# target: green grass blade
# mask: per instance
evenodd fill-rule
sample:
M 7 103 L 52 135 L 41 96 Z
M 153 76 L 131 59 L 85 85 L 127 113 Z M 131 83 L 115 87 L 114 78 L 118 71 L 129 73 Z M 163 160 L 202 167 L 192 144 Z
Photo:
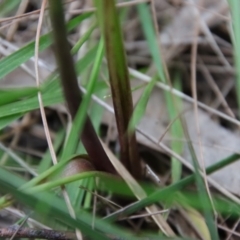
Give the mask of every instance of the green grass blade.
M 111 225 L 97 218 L 95 219 L 94 230 L 92 227 L 92 215 L 82 211 L 78 213 L 76 219 L 70 217 L 65 203 L 62 199 L 58 198 L 52 194 L 48 193 L 41 193 L 27 194 L 17 189 L 24 184 L 24 180 L 10 173 L 5 170 L 0 168 L 0 178 L 1 192 L 9 193 L 13 195 L 15 199 L 31 208 L 36 212 L 42 216 L 51 216 L 52 219 L 56 218 L 61 220 L 61 222 L 75 229 L 75 228 L 80 229 L 82 233 L 86 235 L 92 239 L 101 239 L 106 240 L 110 238 L 105 234 L 109 234 L 120 237 L 124 239 L 138 239 L 130 234 L 125 230 L 120 229 L 111 224 Z M 79 212 L 76 208 L 74 212 Z
M 165 96 L 168 98 L 169 108 L 169 114 L 170 120 L 172 124 L 170 128 L 171 132 L 171 137 L 179 139 L 183 138 L 184 134 L 181 122 L 181 118 L 178 114 L 182 109 L 182 102 L 179 98 L 177 102 L 176 100 L 174 105 L 173 99 L 172 99 L 170 93 Z M 174 183 L 180 180 L 182 172 L 182 165 L 180 161 L 172 156 L 171 159 L 171 174 L 172 182 Z M 184 146 L 183 142 L 179 141 L 172 140 L 171 143 L 171 149 L 176 153 L 180 155 L 182 154 Z M 181 84 L 180 79 L 178 74 L 174 80 L 174 88 L 180 90 L 181 88 Z M 177 112 L 176 110 L 177 107 Z
M 201 201 L 203 207 L 203 211 L 205 219 L 207 225 L 212 239 L 219 239 L 217 229 L 215 224 L 214 217 L 211 200 L 206 188 L 206 186 L 203 178 L 200 173 L 200 169 L 201 169 L 196 155 L 193 147 L 191 141 L 188 141 L 188 147 L 190 151 L 194 168 L 195 170 L 195 179 L 198 190 L 198 195 Z M 187 136 L 187 139 L 190 139 L 187 128 L 184 129 L 185 133 L 185 136 Z
M 236 90 L 238 105 L 239 110 L 238 113 L 240 116 L 240 1 L 238 0 L 228 0 L 230 6 L 232 17 L 232 39 L 234 50 L 234 54 L 236 70 Z
M 20 3 L 20 1 L 12 0 L 3 0 L 0 4 L 0 17 L 8 16 L 7 15 L 7 14 L 15 9 L 17 9 L 17 8 Z
M 159 44 L 157 40 L 158 38 L 155 33 L 151 15 L 147 5 L 145 4 L 139 4 L 137 7 L 141 22 L 147 41 L 150 52 L 157 70 L 158 75 L 163 83 L 167 83 L 167 80 L 164 71 L 163 63 L 160 54 Z M 165 100 L 166 100 L 167 108 L 170 120 L 171 122 L 178 115 L 179 111 L 177 107 L 175 96 L 168 92 L 164 92 Z M 173 158 L 171 162 L 172 162 L 171 170 L 172 174 L 172 179 L 174 182 L 180 179 L 181 173 L 181 163 L 177 160 Z M 179 121 L 176 121 L 171 128 L 171 131 L 175 136 L 176 134 L 181 135 L 180 130 L 182 127 Z M 177 143 L 176 144 L 172 143 L 172 150 L 177 152 L 181 151 L 181 144 Z
M 93 171 L 89 172 L 85 172 L 73 175 L 68 177 L 60 178 L 56 180 L 50 181 L 46 183 L 30 188 L 29 187 L 26 191 L 30 193 L 34 193 L 39 192 L 46 191 L 51 189 L 54 188 L 74 182 L 88 178 L 97 177 L 104 177 L 104 176 L 106 173 L 96 171 Z
M 164 72 L 162 61 L 160 56 L 159 55 L 159 50 L 157 38 L 155 35 L 154 29 L 152 21 L 151 15 L 146 4 L 139 4 L 138 3 L 137 8 L 140 18 L 141 22 L 147 41 L 150 52 L 154 62 L 157 68 L 157 71 L 160 78 L 164 83 L 167 83 L 166 78 Z
M 0 89 L 0 106 L 16 101 L 21 99 L 22 98 L 26 98 L 30 96 L 35 95 L 37 93 L 38 89 L 33 87 L 27 87 L 27 88 L 9 89 Z
M 95 24 L 91 26 L 88 30 L 77 42 L 71 50 L 71 54 L 76 54 L 82 46 L 88 39 L 92 33 L 95 28 L 96 28 L 96 24 Z
M 34 110 L 39 108 L 39 104 L 38 100 L 37 95 L 34 96 L 27 99 L 12 103 L 7 104 L 2 106 L 0 106 L 0 124 L 2 118 L 18 114 L 22 114 L 29 111 Z M 48 80 L 41 85 L 41 89 L 43 100 L 44 106 L 48 106 L 59 103 L 63 102 L 63 98 L 62 93 L 59 82 L 59 78 L 54 74 Z M 75 67 L 78 74 L 89 66 L 93 61 L 95 57 L 97 49 L 97 46 L 94 46 L 85 56 L 76 63 Z
M 173 193 L 182 189 L 191 183 L 193 183 L 195 179 L 196 174 L 193 174 L 183 179 L 178 182 L 157 191 L 156 191 L 147 197 L 125 208 L 123 211 L 115 213 L 106 218 L 110 221 L 114 221 L 116 219 L 120 216 L 123 216 L 131 214 L 145 207 L 155 203 L 163 200 L 168 196 L 173 194 Z M 229 157 L 220 161 L 217 163 L 207 168 L 206 171 L 207 174 L 210 174 L 235 162 L 240 159 L 240 155 L 236 154 L 234 154 Z
M 0 120 L 0 130 L 1 130 L 7 126 L 14 121 L 20 118 L 20 116 L 21 118 L 23 114 L 12 114 L 12 115 L 4 117 L 1 117 Z
M 151 79 L 151 80 L 147 85 L 144 90 L 135 108 L 129 124 L 128 131 L 132 132 L 135 128 L 141 119 L 145 112 L 149 98 L 157 80 L 157 77 L 155 77 Z
M 87 88 L 87 93 L 85 94 L 82 102 L 77 113 L 73 122 L 71 130 L 66 143 L 64 149 L 62 157 L 64 158 L 71 155 L 75 153 L 78 144 L 79 134 L 81 132 L 86 116 L 88 108 L 91 98 L 91 96 L 94 90 L 96 84 L 97 78 L 102 61 L 103 55 L 103 40 L 101 40 L 99 44 L 97 54 L 94 63 L 89 82 Z
M 35 41 L 33 41 L 10 55 L 0 60 L 0 80 L 4 78 L 6 75 L 14 70 L 29 59 L 34 56 L 35 46 Z M 74 19 L 70 20 L 67 26 L 68 31 L 72 30 L 80 24 L 84 19 L 88 18 L 91 14 L 87 13 L 88 14 L 82 14 Z M 50 37 L 50 33 L 45 35 L 41 36 L 39 42 L 39 52 L 41 52 L 52 44 L 52 38 Z

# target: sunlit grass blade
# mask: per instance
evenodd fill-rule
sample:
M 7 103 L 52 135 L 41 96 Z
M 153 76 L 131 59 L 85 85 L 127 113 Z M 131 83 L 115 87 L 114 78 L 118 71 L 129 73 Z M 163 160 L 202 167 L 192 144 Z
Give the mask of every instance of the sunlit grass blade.
M 169 201 L 170 204 L 173 205 L 181 206 L 185 208 L 187 206 L 202 212 L 205 210 L 211 211 L 211 209 L 212 209 L 210 205 L 206 206 L 203 206 L 201 200 L 195 192 L 187 191 L 182 191 L 175 194 L 176 195 L 166 196 L 166 197 L 165 201 Z M 235 217 L 239 217 L 240 215 L 240 208 L 239 204 L 234 203 L 231 201 L 217 195 L 215 197 L 213 194 L 213 202 L 216 208 L 216 211 L 224 216 L 228 216 L 231 215 Z
M 180 212 L 184 214 L 188 220 L 188 221 L 194 228 L 197 232 L 201 239 L 207 240 L 211 240 L 211 237 L 207 226 L 204 218 L 198 211 L 186 204 L 186 206 L 183 206 L 183 210 L 181 207 Z
M 59 79 L 54 73 L 48 80 L 41 85 L 41 89 L 43 100 L 44 106 L 48 106 L 59 103 L 63 102 L 62 90 L 61 90 L 59 82 Z M 34 110 L 39 108 L 39 105 L 37 95 L 33 95 L 35 96 L 16 102 L 7 104 L 0 106 L 0 120 L 1 122 L 1 118 L 9 116 L 18 114 L 22 114 L 29 111 Z M 96 54 L 97 48 L 97 46 L 95 46 L 91 49 L 90 49 L 88 53 L 81 59 L 76 63 L 76 71 L 79 76 L 80 72 L 85 70 L 94 60 Z
M 0 17 L 3 17 L 7 15 L 8 13 L 17 8 L 17 7 L 20 3 L 20 1 L 10 0 L 3 0 L 2 2 L 1 0 L 0 7 Z
M 13 89 L 9 88 L 5 89 L 0 89 L 0 106 L 19 100 L 22 98 L 26 98 L 28 97 L 36 94 L 38 90 L 36 89 L 38 88 L 30 87 L 26 87 L 28 88 L 23 88 Z
M 6 117 L 22 113 L 25 113 L 29 111 L 34 110 L 39 108 L 38 99 L 37 101 L 37 96 L 34 96 L 34 97 L 21 101 L 14 103 L 7 104 L 3 106 L 0 107 L 1 112 L 0 113 L 0 118 Z M 60 91 L 56 91 L 56 92 L 49 93 L 47 94 L 43 94 L 43 98 L 44 106 L 48 106 L 59 103 L 63 102 L 63 99 L 62 94 Z
M 91 26 L 88 30 L 77 42 L 71 50 L 71 54 L 76 54 L 82 46 L 88 39 L 92 33 L 95 28 L 96 28 L 96 24 L 95 24 Z
M 1 117 L 0 120 L 0 130 L 12 123 L 14 121 L 21 117 L 22 117 L 23 114 L 19 113 L 21 114 L 13 114 L 9 116 Z

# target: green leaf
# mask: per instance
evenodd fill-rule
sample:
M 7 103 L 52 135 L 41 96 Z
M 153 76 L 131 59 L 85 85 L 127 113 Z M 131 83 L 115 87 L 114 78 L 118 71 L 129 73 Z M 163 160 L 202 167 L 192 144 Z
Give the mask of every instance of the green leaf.
M 37 94 L 35 94 L 35 95 L 26 99 L 11 103 L 0 106 L 0 127 L 1 125 L 1 120 L 3 117 L 6 119 L 2 122 L 4 127 L 4 124 L 8 118 L 5 118 L 9 116 L 10 117 L 13 115 L 19 114 L 23 115 L 25 113 L 29 111 L 34 110 L 39 108 L 39 104 Z M 49 106 L 63 102 L 62 89 L 61 91 L 58 75 L 56 74 L 52 74 L 50 78 L 45 82 L 40 87 L 42 95 L 44 106 Z M 97 49 L 97 46 L 94 46 L 85 56 L 76 63 L 76 69 L 78 74 L 89 66 L 93 61 L 95 57 Z
M 33 87 L 27 87 L 27 88 L 9 89 L 0 89 L 0 106 L 19 100 L 23 98 L 26 98 L 30 96 L 35 95 L 38 91 L 38 89 Z
M 151 79 L 151 80 L 147 85 L 144 90 L 135 108 L 129 124 L 128 131 L 132 132 L 135 128 L 143 116 L 145 112 L 149 98 L 157 80 L 157 77 L 155 77 Z
M 190 184 L 194 182 L 196 174 L 193 174 L 189 176 L 184 178 L 177 182 L 168 186 L 158 190 L 151 194 L 147 197 L 139 201 L 124 208 L 124 210 L 118 211 L 114 213 L 107 217 L 108 221 L 113 221 L 119 217 L 120 216 L 125 216 L 133 213 L 145 207 L 158 202 L 162 201 L 167 198 L 170 200 L 174 193 L 182 189 Z M 233 154 L 227 158 L 222 160 L 206 169 L 206 173 L 210 175 L 212 173 L 227 166 L 236 161 L 240 159 L 240 155 L 236 154 Z
M 3 117 L 1 117 L 0 120 L 0 130 L 4 128 L 9 125 L 9 124 L 13 122 L 19 118 L 22 117 L 23 114 L 14 114 L 9 116 Z
M 180 98 L 177 99 L 175 96 L 174 99 L 170 97 L 170 94 L 166 95 L 169 105 L 169 115 L 171 123 L 171 128 L 170 126 L 172 140 L 171 143 L 171 149 L 176 153 L 180 155 L 182 154 L 184 146 L 183 142 L 175 140 L 174 139 L 182 139 L 184 136 L 183 127 L 181 121 L 181 116 L 178 114 L 181 112 L 182 108 L 182 102 Z M 171 172 L 172 182 L 174 183 L 180 180 L 182 171 L 182 165 L 180 161 L 172 156 L 171 159 Z M 181 86 L 180 77 L 179 73 L 177 72 L 174 80 L 174 88 L 180 90 L 181 90 Z M 175 102 L 172 101 L 175 100 Z
M 0 4 L 0 17 L 3 17 L 8 15 L 8 13 L 9 13 L 15 9 L 17 9 L 17 8 L 20 3 L 20 1 L 12 0 L 3 0 Z
M 130 234 L 125 230 L 122 230 L 111 224 L 109 224 L 101 220 L 96 217 L 94 223 L 94 228 L 92 228 L 92 214 L 83 211 L 79 212 L 76 208 L 74 211 L 77 212 L 76 219 L 70 218 L 65 202 L 61 199 L 49 193 L 40 193 L 28 194 L 20 190 L 17 190 L 20 186 L 24 184 L 24 180 L 16 176 L 1 168 L 0 169 L 0 179 L 1 191 L 12 195 L 15 199 L 31 208 L 37 213 L 46 218 L 50 216 L 53 219 L 58 219 L 67 226 L 68 226 L 74 229 L 81 229 L 82 233 L 86 235 L 92 239 L 101 239 L 106 240 L 110 238 L 105 234 L 109 234 L 126 239 L 138 239 Z
M 167 83 L 161 58 L 161 56 L 159 56 L 160 51 L 158 45 L 159 44 L 157 40 L 158 38 L 159 37 L 155 35 L 154 29 L 152 21 L 152 18 L 147 5 L 143 3 L 144 4 L 138 4 L 137 7 L 141 22 L 147 41 L 149 49 L 155 65 L 156 65 L 158 74 L 161 80 L 165 83 Z
M 234 55 L 236 70 L 236 91 L 238 104 L 239 112 L 239 116 L 240 114 L 240 4 L 239 0 L 228 0 L 231 11 L 232 17 L 232 39 L 234 50 Z
M 34 41 L 16 51 L 10 55 L 0 60 L 0 80 L 4 78 L 6 75 L 14 70 L 29 59 L 34 56 L 35 48 L 35 41 Z M 50 32 L 40 37 L 39 42 L 39 52 L 41 52 L 52 44 L 52 40 Z M 80 24 L 84 19 L 88 18 L 91 14 L 87 13 L 86 14 L 82 14 L 68 22 L 67 27 L 68 31 L 72 30 Z
M 76 115 L 72 125 L 71 130 L 67 139 L 67 141 L 65 145 L 62 157 L 64 158 L 71 155 L 75 153 L 78 144 L 79 134 L 80 133 L 84 123 L 91 98 L 91 96 L 94 90 L 98 75 L 100 66 L 102 62 L 103 54 L 103 40 L 100 40 L 97 53 L 95 59 L 93 67 L 89 81 L 87 88 L 87 92 L 84 96 L 83 100 Z

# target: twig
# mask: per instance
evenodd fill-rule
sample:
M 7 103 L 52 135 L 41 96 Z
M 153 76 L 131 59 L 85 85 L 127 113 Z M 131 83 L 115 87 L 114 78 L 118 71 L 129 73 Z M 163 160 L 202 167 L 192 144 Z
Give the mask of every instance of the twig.
M 55 230 L 40 229 L 26 228 L 20 228 L 19 230 L 19 226 L 15 225 L 10 227 L 0 229 L 0 238 L 9 238 L 13 236 L 13 234 L 15 234 L 15 238 L 38 238 L 43 239 L 62 240 L 69 240 L 76 239 L 75 234 L 74 232 L 67 232 Z

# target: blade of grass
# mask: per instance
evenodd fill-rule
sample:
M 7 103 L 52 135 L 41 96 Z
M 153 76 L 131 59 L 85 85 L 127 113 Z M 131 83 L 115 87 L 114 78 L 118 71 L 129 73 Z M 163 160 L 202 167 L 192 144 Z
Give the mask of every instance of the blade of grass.
M 21 88 L 23 87 L 16 89 L 1 89 L 0 92 L 0 106 L 16 101 L 21 99 L 22 98 L 26 98 L 30 96 L 35 95 L 37 92 L 37 88 L 33 87 L 31 87 Z
M 59 103 L 63 102 L 63 99 L 61 90 L 59 82 L 59 79 L 56 74 L 53 74 L 47 81 L 42 84 L 41 89 L 43 96 L 43 98 L 44 106 L 48 106 Z M 33 96 L 28 99 L 12 103 L 7 104 L 3 106 L 0 106 L 0 121 L 2 117 L 11 116 L 11 115 L 20 113 L 22 114 L 29 111 L 36 109 L 40 108 L 39 107 L 37 96 Z M 86 68 L 92 63 L 95 57 L 97 49 L 97 45 L 96 45 L 81 59 L 75 64 L 78 75 Z
M 106 240 L 110 238 L 105 234 L 112 234 L 119 237 L 126 239 L 138 239 L 132 235 L 125 230 L 122 230 L 111 224 L 112 225 L 108 224 L 97 218 L 95 220 L 94 230 L 92 227 L 92 215 L 82 211 L 77 216 L 76 220 L 70 217 L 68 211 L 64 202 L 62 199 L 58 198 L 52 194 L 47 193 L 43 193 L 27 194 L 17 189 L 24 184 L 24 180 L 10 173 L 3 169 L 0 169 L 0 179 L 1 191 L 3 191 L 13 195 L 18 201 L 32 208 L 36 212 L 40 214 L 45 217 L 50 216 L 54 218 L 60 219 L 62 223 L 63 223 L 70 227 L 79 229 L 85 234 L 89 237 L 93 239 L 101 239 Z
M 22 114 L 12 114 L 12 115 L 4 117 L 1 117 L 0 120 L 0 130 L 1 130 L 7 126 L 8 126 L 14 121 L 18 119 L 24 115 Z
M 158 74 L 162 82 L 167 83 L 166 77 L 164 71 L 162 60 L 160 55 L 158 54 L 160 53 L 158 45 L 157 37 L 155 34 L 153 25 L 151 15 L 149 11 L 148 6 L 144 3 L 142 3 L 137 5 L 137 8 L 141 22 L 143 28 L 144 34 L 145 34 L 149 49 L 155 65 L 156 65 L 157 71 Z
M 91 26 L 88 30 L 77 42 L 71 50 L 71 54 L 76 54 L 81 47 L 87 40 L 90 36 L 95 28 L 96 28 L 96 24 L 95 24 Z
M 82 180 L 87 178 L 98 177 L 105 177 L 103 176 L 107 174 L 106 173 L 97 171 L 93 171 L 89 172 L 85 172 L 77 174 L 67 177 L 56 179 L 58 180 L 50 181 L 49 182 L 30 188 L 24 191 L 31 193 L 35 193 L 49 190 L 53 188 L 58 187 L 62 185 L 66 185 L 66 184 L 74 182 L 78 180 Z M 24 189 L 26 189 L 25 186 Z
M 128 127 L 128 131 L 132 132 L 135 128 L 144 114 L 145 112 L 146 107 L 152 91 L 154 87 L 157 80 L 157 77 L 153 77 L 149 83 L 148 83 L 143 92 L 135 108 L 133 113 Z
M 137 7 L 139 14 L 143 27 L 147 40 L 149 48 L 155 64 L 157 68 L 158 73 L 160 77 L 164 83 L 167 83 L 167 79 L 165 73 L 167 74 L 167 71 L 164 72 L 164 68 L 163 63 L 160 57 L 160 50 L 157 42 L 157 38 L 154 33 L 154 29 L 153 24 L 151 20 L 151 16 L 149 11 L 147 5 L 143 3 L 144 4 L 139 4 Z M 196 173 L 196 182 L 199 190 L 199 194 L 203 202 L 202 202 L 204 207 L 205 204 L 209 204 L 209 200 L 208 195 L 205 194 L 205 186 L 203 182 L 203 180 L 199 172 L 197 164 L 197 159 L 193 151 L 191 151 L 191 152 Z M 214 239 L 218 239 L 218 235 L 215 226 L 212 216 L 211 212 L 210 212 L 206 210 L 205 213 L 205 218 L 212 238 Z M 174 97 L 172 93 L 169 96 L 169 93 L 165 92 L 165 95 L 168 111 L 171 115 L 171 111 L 172 105 L 169 99 L 172 98 L 175 109 L 177 110 Z M 185 130 L 185 134 L 187 134 L 186 128 Z M 189 147 L 191 147 L 191 144 L 189 144 Z M 170 85 L 170 81 L 169 79 L 169 83 Z M 190 149 L 193 150 L 193 148 Z
M 175 105 L 174 104 L 169 94 L 167 94 L 168 101 L 170 106 L 169 109 L 169 114 L 170 120 L 175 122 L 171 125 L 171 136 L 174 138 L 182 138 L 184 134 L 182 128 L 181 119 L 176 119 L 178 120 L 174 121 L 178 114 L 181 110 L 182 109 L 181 104 L 181 99 L 175 102 Z M 172 182 L 174 183 L 180 180 L 182 171 L 182 163 L 173 157 L 171 157 L 171 172 Z M 183 143 L 181 142 L 176 141 L 172 140 L 171 143 L 171 149 L 175 152 L 181 155 L 183 150 Z M 175 89 L 180 90 L 181 90 L 181 85 L 179 77 L 179 75 L 177 75 L 175 79 L 174 85 Z M 178 111 L 176 111 L 175 106 L 177 107 Z M 177 106 L 176 105 L 177 102 Z
M 157 70 L 157 73 L 162 82 L 171 84 L 170 83 L 170 79 L 168 82 L 166 76 L 166 75 L 164 71 L 164 67 L 162 57 L 161 59 L 161 54 L 158 41 L 158 36 L 156 36 L 157 32 L 154 31 L 154 26 L 152 21 L 152 17 L 149 10 L 147 5 L 144 2 L 143 4 L 139 4 L 137 7 L 141 22 L 147 41 L 150 52 Z M 177 106 L 177 102 L 174 95 L 170 92 L 164 92 L 164 96 L 166 101 L 167 107 L 168 112 L 170 120 L 173 120 L 175 116 L 179 114 L 179 110 Z M 171 168 L 172 174 L 172 181 L 176 181 L 180 178 L 181 174 L 181 163 L 175 159 L 172 159 L 172 164 Z M 174 131 L 174 134 L 180 133 L 179 132 L 182 126 L 177 122 L 179 121 L 175 122 L 171 128 L 171 131 Z M 175 149 L 179 151 L 179 146 L 180 145 L 176 146 L 173 144 Z
M 105 218 L 110 221 L 115 221 L 118 217 L 128 215 L 133 213 L 147 206 L 160 201 L 167 197 L 168 195 L 172 195 L 173 192 L 178 191 L 182 189 L 191 183 L 194 182 L 195 178 L 195 174 L 193 174 L 169 186 L 159 190 L 153 193 L 147 197 L 142 200 L 141 200 L 126 207 L 121 211 L 118 211 Z M 217 163 L 207 168 L 206 169 L 206 174 L 210 174 L 236 161 L 240 158 L 240 154 L 234 154 L 229 157 L 220 161 Z
M 0 60 L 0 80 L 15 69 L 28 60 L 35 55 L 34 54 L 35 41 L 34 41 L 16 51 L 10 55 Z M 67 25 L 67 30 L 70 31 L 72 30 L 80 24 L 84 19 L 88 18 L 91 14 L 87 13 L 86 14 L 82 14 L 75 18 L 69 21 Z M 41 52 L 52 44 L 52 40 L 50 36 L 50 34 L 46 34 L 42 36 L 41 37 L 39 41 L 39 52 Z
M 236 70 L 236 86 L 237 84 L 236 90 L 238 105 L 239 110 L 238 111 L 239 116 L 240 114 L 240 48 L 239 50 L 240 42 L 240 2 L 237 0 L 228 0 L 231 11 L 232 17 L 232 39 L 234 50 L 234 55 Z
M 20 3 L 19 1 L 11 0 L 5 0 L 1 2 L 0 5 L 0 17 L 3 17 L 7 15 L 7 14 L 15 9 L 17 9 L 17 7 Z
M 83 100 L 74 120 L 66 143 L 64 149 L 62 157 L 64 158 L 71 155 L 75 153 L 78 143 L 79 133 L 82 131 L 86 117 L 87 112 L 91 98 L 91 96 L 94 90 L 96 83 L 99 70 L 102 61 L 103 55 L 103 40 L 100 40 L 99 46 L 98 49 L 91 74 L 87 88 L 87 92 L 84 96 Z
M 211 211 L 211 206 L 209 209 L 209 206 L 203 207 L 201 201 L 201 200 L 196 193 L 185 191 L 181 191 L 170 197 L 168 195 L 165 200 L 165 201 L 169 201 L 170 204 L 184 207 L 188 208 L 190 207 L 194 209 L 196 209 L 200 211 L 204 211 L 204 208 L 207 208 L 207 210 Z M 233 202 L 218 196 L 213 196 L 213 201 L 216 206 L 216 210 L 221 214 L 227 217 L 229 214 L 237 218 L 240 214 L 240 208 L 239 204 L 233 203 Z

